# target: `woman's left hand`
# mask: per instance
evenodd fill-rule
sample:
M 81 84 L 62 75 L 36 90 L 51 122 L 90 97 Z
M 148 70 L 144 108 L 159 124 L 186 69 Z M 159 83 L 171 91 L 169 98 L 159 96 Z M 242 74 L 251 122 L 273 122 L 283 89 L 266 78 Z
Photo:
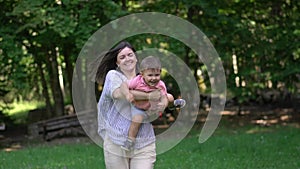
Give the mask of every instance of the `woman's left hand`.
M 161 111 L 159 112 L 165 111 L 163 110 L 167 107 L 166 106 L 163 102 L 159 102 L 156 107 L 157 111 Z

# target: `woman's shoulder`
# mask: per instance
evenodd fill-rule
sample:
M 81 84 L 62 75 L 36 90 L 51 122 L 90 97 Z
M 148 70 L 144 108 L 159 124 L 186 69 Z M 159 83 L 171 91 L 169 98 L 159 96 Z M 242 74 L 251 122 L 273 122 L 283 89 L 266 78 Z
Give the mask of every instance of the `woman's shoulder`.
M 111 70 L 107 73 L 106 78 L 116 78 L 117 77 L 123 79 L 125 76 L 120 72 L 116 70 Z
M 109 76 L 120 75 L 121 73 L 119 71 L 115 70 L 109 70 L 107 74 L 107 76 Z

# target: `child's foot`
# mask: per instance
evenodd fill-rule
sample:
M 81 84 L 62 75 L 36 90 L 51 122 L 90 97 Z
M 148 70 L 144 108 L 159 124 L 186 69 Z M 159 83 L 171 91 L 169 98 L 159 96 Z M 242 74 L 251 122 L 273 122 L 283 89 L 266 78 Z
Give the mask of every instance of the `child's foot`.
M 133 147 L 134 143 L 131 139 L 127 139 L 121 147 L 122 149 L 126 151 L 130 151 Z
M 174 100 L 174 103 L 173 103 L 176 108 L 183 108 L 185 106 L 186 102 L 184 99 L 178 99 Z

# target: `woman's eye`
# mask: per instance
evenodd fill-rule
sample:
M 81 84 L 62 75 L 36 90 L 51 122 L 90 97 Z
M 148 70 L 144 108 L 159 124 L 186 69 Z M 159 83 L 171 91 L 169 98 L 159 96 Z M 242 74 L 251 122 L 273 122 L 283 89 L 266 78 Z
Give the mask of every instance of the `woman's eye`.
M 118 58 L 120 59 L 124 59 L 125 57 L 126 56 L 122 55 Z

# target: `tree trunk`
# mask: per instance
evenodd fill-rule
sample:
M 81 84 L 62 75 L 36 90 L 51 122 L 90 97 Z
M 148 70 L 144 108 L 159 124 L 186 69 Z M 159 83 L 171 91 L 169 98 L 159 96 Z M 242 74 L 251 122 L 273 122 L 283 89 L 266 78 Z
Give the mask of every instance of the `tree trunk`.
M 44 72 L 42 67 L 42 63 L 36 58 L 35 57 L 35 61 L 37 64 L 38 72 L 41 79 L 40 78 L 42 85 L 42 92 L 45 99 L 46 107 L 46 118 L 50 118 L 52 114 L 52 108 L 51 104 L 50 95 L 48 91 L 48 88 Z
M 70 95 L 71 100 L 72 102 L 72 85 L 73 71 L 73 67 L 70 56 L 71 56 L 71 47 L 67 45 L 64 45 L 63 54 L 66 66 L 67 82 L 69 84 L 67 84 Z
M 64 100 L 60 85 L 59 80 L 58 64 L 57 59 L 56 52 L 55 54 L 54 50 L 48 55 L 49 63 L 49 67 L 50 81 L 52 92 L 54 103 L 54 116 L 60 116 L 64 114 Z
M 126 0 L 122 0 L 122 10 L 127 10 Z
M 197 72 L 200 60 L 199 61 L 198 53 L 196 53 L 196 58 L 195 60 L 191 60 L 190 62 L 189 58 L 189 54 L 191 51 L 192 50 L 188 47 L 186 47 L 186 53 L 184 61 L 185 61 L 185 62 L 189 67 L 194 69 L 194 77 L 198 82 L 199 78 L 197 74 Z M 187 16 L 187 20 L 192 23 L 194 22 L 193 16 L 198 16 L 196 15 L 198 11 L 197 7 L 193 6 L 190 6 L 188 9 Z M 191 36 L 188 38 L 192 39 L 193 37 Z

